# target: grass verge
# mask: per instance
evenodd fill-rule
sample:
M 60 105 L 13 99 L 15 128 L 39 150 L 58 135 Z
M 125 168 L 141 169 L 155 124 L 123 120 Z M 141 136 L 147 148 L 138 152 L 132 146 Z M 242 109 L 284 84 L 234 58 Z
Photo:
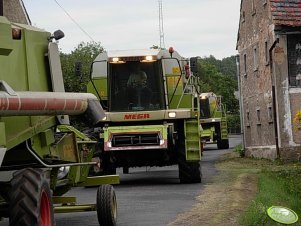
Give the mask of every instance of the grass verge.
M 211 226 L 234 226 L 238 225 L 247 226 L 264 225 L 273 226 L 282 225 L 274 221 L 268 217 L 266 212 L 269 207 L 278 205 L 287 207 L 295 211 L 298 215 L 301 218 L 301 163 L 287 164 L 277 161 L 262 160 L 247 158 L 242 158 L 239 145 L 232 153 L 224 155 L 216 165 L 219 173 L 212 181 L 206 184 L 204 189 L 196 199 L 195 205 L 189 210 L 178 215 L 174 221 L 168 224 L 168 226 L 198 226 L 202 225 Z M 301 225 L 301 219 L 293 225 Z
M 293 210 L 301 217 L 301 175 L 300 164 L 282 164 L 278 162 L 274 162 L 268 167 L 264 167 L 262 171 L 258 174 L 258 192 L 255 198 L 251 203 L 247 210 L 241 217 L 239 221 L 241 225 L 281 225 L 283 224 L 277 223 L 267 216 L 266 211 L 270 206 L 284 206 L 289 208 Z M 300 220 L 292 225 L 301 225 Z

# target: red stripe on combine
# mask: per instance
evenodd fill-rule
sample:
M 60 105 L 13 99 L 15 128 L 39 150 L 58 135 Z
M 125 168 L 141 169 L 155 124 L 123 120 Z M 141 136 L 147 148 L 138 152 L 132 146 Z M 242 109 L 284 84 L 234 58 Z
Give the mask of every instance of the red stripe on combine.
M 46 103 L 45 99 L 36 98 L 38 99 L 32 98 L 22 98 L 21 101 L 21 109 L 19 110 L 44 110 L 46 106 Z
M 0 110 L 6 110 L 8 107 L 8 102 L 6 98 L 0 98 Z
M 65 103 L 65 99 L 46 99 L 46 109 L 49 110 L 64 110 Z
M 8 101 L 9 104 L 8 109 L 11 110 L 18 110 L 20 107 L 20 102 L 18 98 L 9 98 Z

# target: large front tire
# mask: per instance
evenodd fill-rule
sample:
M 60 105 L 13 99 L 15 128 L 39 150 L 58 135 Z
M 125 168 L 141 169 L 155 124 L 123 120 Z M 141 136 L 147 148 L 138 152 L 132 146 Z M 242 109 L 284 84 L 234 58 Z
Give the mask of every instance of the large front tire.
M 54 226 L 53 202 L 52 204 L 51 192 L 48 181 L 43 171 L 39 169 L 33 169 L 29 168 L 18 171 L 14 173 L 13 178 L 11 182 L 11 187 L 9 209 L 9 226 Z
M 180 183 L 200 183 L 201 181 L 201 176 L 200 163 L 198 162 L 192 162 L 183 161 L 178 164 L 179 169 L 179 173 Z
M 97 191 L 97 202 L 96 200 L 97 214 L 98 220 L 100 225 L 111 226 L 116 226 L 117 218 L 117 204 L 115 192 L 113 186 L 109 185 L 100 185 Z
M 200 183 L 201 181 L 202 176 L 201 171 L 200 161 L 186 161 L 186 157 L 185 148 L 184 142 L 180 142 L 179 146 L 178 147 L 178 166 L 180 183 Z

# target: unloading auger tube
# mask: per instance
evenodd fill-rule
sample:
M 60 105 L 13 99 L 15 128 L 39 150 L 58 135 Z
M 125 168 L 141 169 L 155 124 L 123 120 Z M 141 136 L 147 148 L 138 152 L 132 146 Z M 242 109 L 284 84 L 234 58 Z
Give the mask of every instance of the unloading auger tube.
M 55 92 L 16 92 L 5 82 L 0 80 L 0 116 L 24 116 L 55 115 L 80 115 L 82 114 L 91 125 L 95 125 L 104 118 L 105 114 L 103 109 L 98 100 L 93 94 L 87 93 L 77 93 Z

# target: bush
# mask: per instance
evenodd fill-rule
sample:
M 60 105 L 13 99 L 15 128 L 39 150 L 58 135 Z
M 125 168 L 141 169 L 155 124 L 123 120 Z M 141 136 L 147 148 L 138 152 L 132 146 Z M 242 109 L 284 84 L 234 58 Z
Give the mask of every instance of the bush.
M 231 114 L 227 115 L 227 120 L 228 128 L 229 132 L 235 131 L 236 133 L 240 133 L 241 128 L 240 123 L 240 115 L 238 114 Z

